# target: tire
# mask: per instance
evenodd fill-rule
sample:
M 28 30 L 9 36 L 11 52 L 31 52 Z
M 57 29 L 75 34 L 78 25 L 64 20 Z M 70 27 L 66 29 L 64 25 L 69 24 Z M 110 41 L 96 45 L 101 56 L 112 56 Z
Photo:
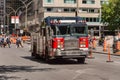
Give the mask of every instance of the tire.
M 37 54 L 36 48 L 37 48 L 34 44 L 33 49 L 33 53 L 32 51 L 31 56 L 37 59 L 41 57 Z
M 49 60 L 48 51 L 48 47 L 46 47 L 45 50 L 45 61 L 48 62 Z
M 35 56 L 34 52 L 31 52 L 31 56 L 34 57 Z
M 33 56 L 34 57 L 36 53 L 36 48 L 37 48 L 34 44 L 33 46 L 33 51 L 31 52 L 31 56 Z
M 78 57 L 77 62 L 80 63 L 84 64 L 85 62 L 85 57 L 81 57 L 83 58 L 79 58 Z

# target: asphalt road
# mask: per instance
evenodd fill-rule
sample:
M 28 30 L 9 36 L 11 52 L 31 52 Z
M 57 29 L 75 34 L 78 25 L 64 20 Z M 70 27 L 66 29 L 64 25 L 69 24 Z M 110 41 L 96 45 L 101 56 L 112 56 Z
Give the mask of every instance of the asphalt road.
M 0 80 L 120 80 L 120 56 L 111 56 L 111 60 L 115 62 L 105 62 L 108 60 L 107 55 L 103 54 L 93 53 L 94 59 L 86 59 L 86 60 L 85 64 L 80 64 L 78 63 L 74 60 L 61 60 L 55 61 L 52 63 L 50 64 L 43 61 L 45 60 L 35 59 L 30 56 L 29 47 L 28 45 L 24 45 L 24 48 L 16 48 L 15 44 L 14 46 L 13 44 L 11 48 L 0 48 Z

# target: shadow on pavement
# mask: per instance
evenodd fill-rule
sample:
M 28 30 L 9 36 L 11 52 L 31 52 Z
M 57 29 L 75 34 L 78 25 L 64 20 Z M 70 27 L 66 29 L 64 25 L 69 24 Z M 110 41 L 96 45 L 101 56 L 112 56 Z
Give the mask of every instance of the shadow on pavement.
M 13 76 L 9 77 L 4 75 L 0 75 L 0 80 L 9 80 L 9 79 L 13 80 L 20 79 L 20 77 L 17 77 Z
M 14 80 L 18 79 L 21 77 L 13 76 L 9 76 L 5 75 L 8 74 L 18 72 L 40 72 L 45 71 L 49 72 L 47 71 L 57 70 L 54 68 L 37 68 L 34 66 L 19 66 L 13 65 L 5 66 L 7 65 L 3 65 L 1 66 L 0 67 L 0 80 L 10 80 L 8 79 Z M 26 78 L 26 80 L 27 80 L 27 79 Z
M 74 59 L 56 59 L 58 60 L 53 60 L 49 61 L 49 64 L 54 65 L 72 65 L 70 64 L 75 65 L 77 64 L 78 66 L 80 64 L 81 65 L 82 64 L 83 65 L 88 63 L 79 63 Z
M 2 65 L 4 66 L 0 66 L 0 74 L 4 73 L 13 72 L 30 72 L 43 71 L 56 70 L 53 68 L 36 68 L 33 66 L 18 66 L 12 65 L 8 66 Z
M 68 65 L 71 64 L 69 65 L 74 64 L 88 64 L 86 63 L 79 63 L 74 59 L 54 59 L 47 62 L 43 59 L 39 58 L 37 59 L 30 56 L 25 56 L 27 57 L 21 57 L 27 59 L 28 59 L 32 61 L 34 61 L 40 63 L 54 65 Z

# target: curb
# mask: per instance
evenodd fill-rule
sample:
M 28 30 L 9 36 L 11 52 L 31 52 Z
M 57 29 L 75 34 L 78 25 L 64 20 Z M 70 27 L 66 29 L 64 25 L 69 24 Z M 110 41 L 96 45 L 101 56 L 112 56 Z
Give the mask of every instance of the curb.
M 107 52 L 103 52 L 93 51 L 95 53 L 104 54 L 108 55 L 108 53 Z M 109 55 L 120 56 L 120 54 L 117 54 L 113 53 Z

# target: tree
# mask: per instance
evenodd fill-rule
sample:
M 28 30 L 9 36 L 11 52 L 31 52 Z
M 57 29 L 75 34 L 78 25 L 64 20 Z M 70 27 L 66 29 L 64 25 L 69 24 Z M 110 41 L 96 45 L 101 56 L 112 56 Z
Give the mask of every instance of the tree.
M 109 2 L 103 4 L 102 7 L 102 17 L 100 18 L 102 18 L 101 22 L 106 25 L 112 30 L 118 29 L 120 26 L 120 8 L 119 4 L 120 6 L 120 1 L 118 0 L 109 0 Z

